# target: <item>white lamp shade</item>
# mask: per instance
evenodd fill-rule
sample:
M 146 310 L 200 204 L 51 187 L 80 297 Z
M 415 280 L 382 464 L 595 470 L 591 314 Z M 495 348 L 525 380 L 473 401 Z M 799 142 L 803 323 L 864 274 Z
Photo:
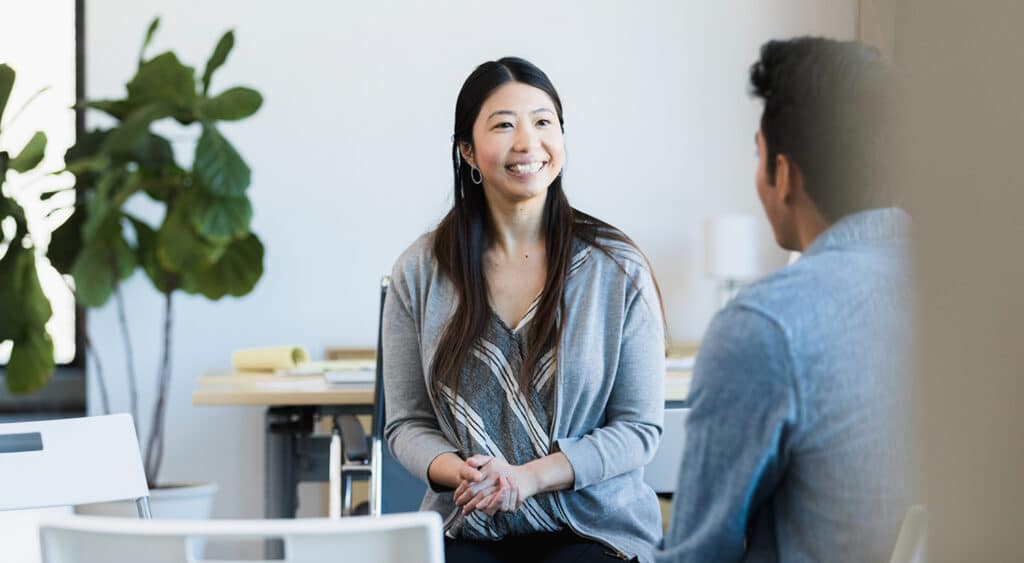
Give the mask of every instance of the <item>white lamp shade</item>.
M 727 214 L 711 218 L 706 222 L 705 235 L 705 269 L 708 277 L 719 280 L 748 281 L 758 277 L 760 260 L 759 251 L 758 223 L 754 216 L 742 214 Z

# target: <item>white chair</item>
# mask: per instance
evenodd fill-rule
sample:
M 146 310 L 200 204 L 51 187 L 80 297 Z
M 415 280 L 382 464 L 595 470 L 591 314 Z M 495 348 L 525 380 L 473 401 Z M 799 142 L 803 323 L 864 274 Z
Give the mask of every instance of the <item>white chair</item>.
M 190 556 L 196 541 L 284 539 L 284 563 L 322 563 L 326 561 L 371 561 L 381 563 L 443 563 L 443 534 L 441 517 L 433 512 L 339 519 L 223 520 L 203 521 L 181 520 L 141 520 L 67 516 L 42 521 L 40 531 L 44 563 L 197 563 L 201 561 Z M 250 560 L 232 563 L 256 563 Z
M 685 423 L 689 408 L 666 408 L 664 415 L 663 435 L 658 449 L 653 458 L 644 469 L 644 480 L 658 495 L 670 495 L 674 493 L 678 483 L 678 474 L 681 466 L 685 440 Z
M 926 563 L 927 559 L 926 552 L 927 526 L 927 512 L 925 506 L 915 505 L 909 508 L 906 514 L 901 527 L 890 563 Z
M 135 500 L 140 517 L 150 518 L 149 494 L 134 426 L 130 414 L 0 424 L 0 511 L 74 505 L 120 500 Z

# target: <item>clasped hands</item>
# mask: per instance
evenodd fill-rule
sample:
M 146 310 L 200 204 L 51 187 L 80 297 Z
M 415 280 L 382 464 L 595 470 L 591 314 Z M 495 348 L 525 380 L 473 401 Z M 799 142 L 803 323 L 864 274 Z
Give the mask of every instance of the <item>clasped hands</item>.
M 512 465 L 500 459 L 485 455 L 479 454 L 467 459 L 458 471 L 459 483 L 453 495 L 455 504 L 461 507 L 463 516 L 470 514 L 475 509 L 492 516 L 498 512 L 514 512 L 520 508 L 526 500 L 537 493 L 537 483 L 531 471 L 524 466 Z

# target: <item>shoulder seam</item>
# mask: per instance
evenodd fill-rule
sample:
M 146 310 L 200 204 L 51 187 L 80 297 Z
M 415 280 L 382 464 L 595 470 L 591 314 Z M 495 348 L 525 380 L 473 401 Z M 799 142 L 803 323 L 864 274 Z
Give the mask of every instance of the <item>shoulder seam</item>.
M 788 387 L 792 390 L 796 412 L 796 421 L 798 428 L 802 417 L 802 401 L 803 397 L 796 374 L 797 366 L 796 359 L 792 351 L 792 334 L 779 319 L 766 310 L 749 303 L 737 303 L 726 306 L 748 311 L 765 319 L 779 331 L 783 338 L 785 347 L 785 357 L 788 369 L 786 370 L 789 381 Z

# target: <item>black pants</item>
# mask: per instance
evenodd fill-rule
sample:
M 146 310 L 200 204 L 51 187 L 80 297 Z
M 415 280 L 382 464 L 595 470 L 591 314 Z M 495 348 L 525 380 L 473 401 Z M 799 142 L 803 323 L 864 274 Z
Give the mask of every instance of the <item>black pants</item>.
M 480 541 L 460 539 L 445 539 L 445 563 L 517 563 L 521 562 L 554 563 L 622 563 L 621 556 L 615 555 L 611 549 L 599 543 L 585 539 L 569 531 L 562 531 L 551 533 L 540 533 L 511 537 L 496 541 Z

